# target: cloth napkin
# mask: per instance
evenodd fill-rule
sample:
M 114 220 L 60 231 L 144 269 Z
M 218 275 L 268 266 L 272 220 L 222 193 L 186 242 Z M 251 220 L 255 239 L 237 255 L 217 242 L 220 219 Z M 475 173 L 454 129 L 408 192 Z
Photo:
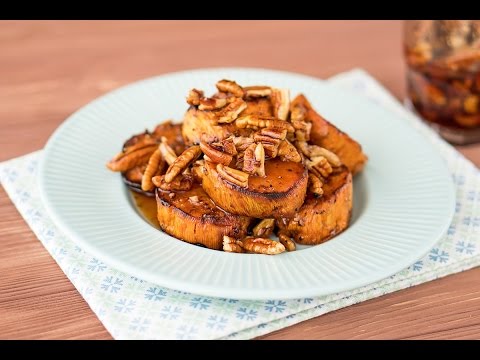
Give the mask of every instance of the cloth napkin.
M 0 180 L 11 199 L 35 234 L 81 294 L 112 336 L 117 339 L 248 339 L 280 329 L 331 311 L 480 265 L 480 173 L 478 169 L 399 103 L 374 79 L 362 70 L 358 69 L 332 77 L 329 81 L 332 85 L 352 90 L 392 112 L 398 114 L 435 147 L 448 164 L 456 189 L 456 205 L 454 218 L 447 232 L 426 256 L 393 276 L 373 284 L 350 291 L 320 297 L 289 300 L 248 301 L 233 299 L 206 297 L 165 288 L 119 271 L 102 262 L 80 248 L 63 234 L 49 217 L 41 202 L 37 190 L 36 173 L 43 151 L 39 151 L 0 164 Z

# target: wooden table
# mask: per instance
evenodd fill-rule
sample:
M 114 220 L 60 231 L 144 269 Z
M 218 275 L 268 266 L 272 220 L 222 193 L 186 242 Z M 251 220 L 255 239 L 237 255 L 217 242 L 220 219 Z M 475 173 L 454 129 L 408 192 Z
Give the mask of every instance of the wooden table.
M 404 96 L 404 67 L 401 51 L 401 23 L 396 21 L 221 21 L 188 21 L 132 22 L 128 21 L 20 22 L 0 21 L 0 162 L 42 148 L 53 130 L 72 112 L 103 93 L 133 81 L 154 75 L 185 69 L 222 66 L 244 66 L 272 68 L 303 73 L 322 78 L 356 67 L 365 68 L 400 99 Z M 61 270 L 33 234 L 1 188 L 0 201 L 0 338 L 110 339 L 111 337 Z M 472 338 L 480 338 L 480 267 L 463 273 L 388 295 L 337 311 L 267 335 L 263 339 L 287 339 Z M 468 157 L 480 165 L 480 145 L 459 148 Z

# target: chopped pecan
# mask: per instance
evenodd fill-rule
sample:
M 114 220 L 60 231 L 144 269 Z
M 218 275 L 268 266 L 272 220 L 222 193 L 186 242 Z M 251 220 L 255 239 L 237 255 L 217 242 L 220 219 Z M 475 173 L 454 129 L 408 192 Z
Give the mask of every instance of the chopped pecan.
M 291 124 L 285 121 L 272 118 L 265 118 L 254 115 L 247 115 L 238 118 L 235 123 L 238 128 L 248 128 L 252 129 L 271 128 L 275 128 L 287 131 L 293 133 L 295 130 Z
M 175 177 L 172 182 L 169 183 L 165 182 L 165 175 L 158 176 L 152 177 L 152 181 L 156 187 L 158 187 L 163 190 L 170 191 L 187 191 L 191 189 L 193 182 L 193 177 L 185 174 L 180 175 Z
M 302 158 L 297 149 L 294 145 L 287 140 L 285 138 L 280 144 L 278 150 L 278 156 L 283 160 L 295 162 L 301 162 Z
M 322 196 L 324 192 L 323 191 L 323 183 L 320 179 L 320 178 L 315 175 L 311 173 L 309 173 L 308 184 L 308 188 L 311 193 L 317 198 Z
M 200 104 L 198 107 L 199 110 L 217 110 L 223 108 L 227 104 L 227 100 L 224 98 L 205 98 L 205 97 L 200 99 Z
M 215 112 L 217 119 L 217 123 L 223 124 L 224 123 L 230 123 L 236 120 L 240 113 L 247 108 L 247 103 L 243 99 L 239 98 L 234 98 L 236 99 L 220 110 Z
M 275 225 L 275 219 L 264 219 L 258 223 L 253 229 L 253 235 L 256 237 L 262 237 L 266 238 L 270 236 L 273 232 Z
M 244 252 L 243 248 L 243 244 L 242 241 L 234 239 L 235 238 L 231 237 L 225 235 L 223 238 L 223 250 L 227 252 L 242 253 Z
M 245 98 L 250 98 L 267 97 L 271 96 L 272 92 L 272 91 L 271 87 L 265 86 L 251 86 L 247 87 L 244 87 L 243 89 L 245 93 Z
M 235 146 L 237 151 L 240 152 L 242 152 L 246 150 L 254 141 L 252 138 L 248 137 L 238 136 L 240 137 L 234 137 L 233 140 Z
M 189 198 L 189 202 L 190 202 L 194 205 L 198 205 L 202 202 L 198 199 L 200 198 L 196 195 L 194 196 L 190 196 Z
M 208 157 L 208 160 L 214 163 L 219 163 L 224 165 L 228 165 L 232 162 L 233 156 L 224 152 L 218 150 L 211 145 L 204 142 L 200 142 L 200 148 L 203 153 Z
M 124 172 L 129 170 L 137 166 L 142 165 L 147 163 L 151 155 L 155 150 L 159 146 L 155 143 L 153 144 L 145 145 L 132 151 L 132 150 L 118 154 L 112 159 L 106 165 L 110 170 L 120 172 Z
M 163 170 L 164 166 L 165 166 L 165 162 L 162 158 L 161 152 L 159 146 L 155 151 L 150 157 L 146 168 L 143 174 L 141 183 L 141 187 L 143 191 L 150 191 L 154 188 L 154 184 L 152 182 L 152 177 L 156 175 Z
M 287 132 L 287 130 L 286 129 L 272 128 L 263 128 L 257 133 L 264 136 L 267 136 L 273 139 L 285 140 Z
M 263 145 L 265 152 L 266 156 L 270 158 L 275 158 L 277 155 L 279 146 L 282 140 L 284 140 L 286 136 L 286 130 L 266 128 L 264 128 L 259 131 L 253 135 L 255 142 L 259 142 Z
M 187 97 L 187 103 L 191 105 L 196 106 L 200 105 L 200 101 L 204 96 L 204 92 L 200 90 L 195 89 L 191 89 Z
M 243 171 L 250 174 L 257 174 L 260 176 L 265 176 L 265 169 L 264 165 L 265 161 L 265 154 L 263 146 L 261 143 L 256 144 L 254 143 L 245 150 L 244 157 Z
M 342 163 L 338 156 L 332 152 L 322 147 L 315 145 L 310 145 L 305 141 L 296 141 L 296 145 L 299 150 L 308 157 L 311 158 L 321 156 L 325 157 L 328 161 L 333 167 L 338 167 L 342 165 Z
M 244 95 L 244 91 L 241 86 L 236 83 L 235 81 L 227 80 L 224 79 L 219 81 L 216 84 L 216 86 L 219 91 L 233 94 L 235 97 L 242 98 Z
M 170 165 L 176 160 L 177 156 L 175 152 L 168 144 L 168 140 L 165 136 L 161 138 L 161 143 L 159 147 L 160 150 L 163 157 L 167 163 L 169 165 Z
M 290 102 L 290 94 L 288 89 L 282 89 L 274 88 L 272 90 L 272 94 L 271 98 L 273 106 L 274 116 L 279 119 L 283 120 L 287 120 L 289 112 Z
M 195 161 L 192 167 L 192 175 L 197 182 L 201 183 L 202 181 L 203 176 L 206 175 L 205 162 L 205 160 L 198 160 L 196 161 Z
M 247 251 L 260 254 L 273 255 L 281 253 L 285 251 L 285 246 L 282 244 L 273 240 L 264 238 L 258 238 L 248 237 L 243 240 L 243 248 Z
M 280 232 L 278 235 L 280 243 L 285 247 L 287 251 L 291 252 L 296 250 L 296 246 L 295 244 L 288 235 L 284 232 Z
M 165 182 L 168 183 L 172 182 L 173 179 L 184 170 L 201 155 L 201 151 L 200 146 L 194 145 L 184 151 L 180 156 L 176 158 L 174 162 L 170 165 L 165 174 Z
M 295 121 L 305 121 L 307 110 L 302 104 L 298 104 L 294 106 L 293 106 L 291 110 L 290 119 L 292 122 Z
M 325 157 L 321 156 L 317 156 L 319 157 L 314 157 L 309 160 L 306 161 L 306 164 L 310 171 L 315 175 L 320 178 L 326 178 L 331 174 L 333 170 L 330 164 Z
M 246 188 L 248 187 L 248 181 L 249 175 L 245 172 L 228 167 L 221 164 L 217 164 L 216 169 L 220 177 L 229 182 L 238 186 Z
M 234 141 L 234 137 L 233 135 L 219 142 L 213 143 L 211 145 L 218 150 L 219 150 L 233 156 L 237 154 L 237 150 Z

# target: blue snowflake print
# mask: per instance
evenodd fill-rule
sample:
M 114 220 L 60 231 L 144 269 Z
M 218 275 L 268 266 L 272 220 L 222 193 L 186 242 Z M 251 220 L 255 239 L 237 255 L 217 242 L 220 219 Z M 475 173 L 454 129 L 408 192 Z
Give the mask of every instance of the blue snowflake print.
M 179 327 L 176 334 L 176 338 L 182 340 L 195 339 L 195 335 L 197 334 L 198 330 L 198 329 L 192 326 L 184 325 Z
M 64 248 L 56 247 L 52 250 L 52 255 L 56 260 L 62 262 L 64 258 L 66 254 L 67 256 L 67 252 Z
M 88 270 L 96 272 L 103 272 L 107 267 L 104 263 L 99 260 L 95 258 L 92 258 L 88 266 L 87 267 Z
M 423 268 L 423 264 L 424 265 L 422 260 L 415 262 L 412 266 L 412 270 L 415 271 L 419 271 Z
M 166 291 L 165 291 L 160 288 L 154 287 L 150 287 L 146 292 L 144 295 L 146 299 L 154 301 L 160 301 L 162 300 L 166 297 L 167 293 Z
M 446 252 L 437 248 L 433 248 L 435 249 L 432 249 L 429 255 L 429 259 L 436 262 L 445 263 L 447 262 L 449 258 L 449 254 Z
M 37 168 L 38 162 L 38 160 L 33 160 L 29 162 L 27 166 L 27 170 L 31 173 L 35 172 Z
M 28 209 L 26 213 L 26 218 L 32 222 L 35 223 L 39 221 L 42 217 L 41 213 L 38 211 L 34 209 Z
M 145 332 L 149 327 L 151 323 L 151 321 L 150 320 L 146 318 L 142 318 L 138 317 L 133 319 L 129 327 L 130 330 L 141 332 Z
M 467 194 L 467 200 L 471 201 L 475 200 L 476 195 L 476 191 L 474 190 L 470 190 Z
M 211 299 L 199 297 L 196 297 L 191 300 L 189 305 L 195 309 L 204 310 L 208 309 L 211 304 Z
M 225 327 L 228 322 L 228 319 L 222 316 L 213 315 L 209 317 L 207 323 L 207 328 L 210 328 L 216 330 L 224 330 Z
M 5 175 L 4 177 L 6 180 L 7 181 L 11 183 L 15 182 L 18 176 L 18 172 L 14 170 L 11 170 L 7 168 L 7 169 L 4 170 Z
M 453 175 L 453 179 L 456 185 L 457 184 L 458 186 L 462 186 L 465 182 L 465 176 L 463 175 Z
M 471 243 L 467 243 L 464 241 L 460 241 L 456 243 L 456 251 L 460 253 L 470 254 L 470 255 L 474 253 L 475 249 L 475 244 Z
M 117 277 L 115 280 L 113 276 L 108 276 L 106 277 L 105 277 L 102 284 L 101 283 L 101 288 L 106 291 L 112 293 L 116 293 L 120 290 L 123 285 L 123 280 Z
M 16 198 L 19 202 L 24 203 L 30 199 L 30 193 L 26 191 L 20 190 L 16 190 Z
M 238 309 L 236 313 L 236 317 L 242 320 L 253 320 L 257 317 L 258 313 L 257 311 L 250 309 L 249 311 L 246 307 L 242 307 Z
M 78 275 L 80 271 L 78 268 L 73 268 L 70 273 L 72 275 Z
M 136 282 L 142 283 L 145 281 L 134 276 L 130 276 L 130 279 Z
M 461 208 L 461 204 L 460 202 L 456 202 L 455 208 L 455 212 L 458 213 L 460 212 Z
M 46 228 L 44 230 L 43 228 L 42 234 L 46 243 L 49 243 L 55 236 L 55 232 L 53 230 Z
M 267 325 L 267 323 L 261 323 L 263 324 L 259 324 L 257 327 L 258 329 L 262 329 L 266 327 Z
M 125 298 L 121 299 L 116 303 L 116 304 L 114 308 L 115 311 L 122 313 L 131 313 L 133 310 L 136 304 L 136 302 L 132 300 L 129 300 Z
M 463 224 L 469 226 L 471 222 L 471 218 L 469 217 L 464 217 L 463 220 Z
M 456 231 L 456 226 L 453 224 L 451 224 L 448 229 L 447 231 L 447 235 L 454 235 Z
M 78 252 L 82 252 L 82 248 L 78 247 L 80 246 L 75 246 L 74 251 Z
M 286 303 L 287 302 L 283 301 L 268 300 L 265 305 L 265 310 L 271 312 L 280 313 L 284 311 L 286 307 Z
M 297 302 L 305 304 L 309 304 L 315 299 L 311 298 L 305 298 L 303 299 L 297 299 Z
M 296 314 L 291 314 L 287 316 L 286 319 L 291 319 L 295 318 Z
M 221 298 L 218 300 L 225 302 L 233 304 L 234 303 L 236 303 L 240 300 L 233 299 Z
M 170 306 L 164 306 L 160 311 L 160 318 L 164 319 L 175 320 L 180 316 L 182 311 L 180 307 L 175 307 L 168 305 Z
M 480 217 L 475 217 L 473 220 L 473 226 L 475 227 L 479 227 L 480 225 Z

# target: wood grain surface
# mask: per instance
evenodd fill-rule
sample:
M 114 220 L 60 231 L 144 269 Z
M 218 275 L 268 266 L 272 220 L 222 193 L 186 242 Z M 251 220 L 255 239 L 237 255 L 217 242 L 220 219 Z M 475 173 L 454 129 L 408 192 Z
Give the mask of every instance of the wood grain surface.
M 400 99 L 404 96 L 404 67 L 401 51 L 401 22 L 394 21 L 76 21 L 0 21 L 0 162 L 42 148 L 53 130 L 72 112 L 105 92 L 136 80 L 168 72 L 194 68 L 224 66 L 247 66 L 271 68 L 298 72 L 322 78 L 356 67 L 362 67 L 373 75 Z M 2 188 L 0 190 L 0 339 L 111 339 L 109 334 L 22 219 Z M 462 339 L 480 339 L 480 268 L 469 271 L 388 295 L 334 312 L 267 335 L 262 339 Z M 459 148 L 473 163 L 480 164 L 480 145 Z

